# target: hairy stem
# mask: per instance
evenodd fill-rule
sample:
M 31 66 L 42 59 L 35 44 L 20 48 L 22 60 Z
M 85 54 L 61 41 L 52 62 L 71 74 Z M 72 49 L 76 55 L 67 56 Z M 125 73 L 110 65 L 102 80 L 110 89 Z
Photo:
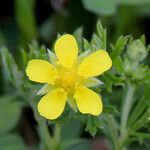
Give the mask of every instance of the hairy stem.
M 129 85 L 128 83 L 128 87 L 126 96 L 124 100 L 123 109 L 122 107 L 121 122 L 121 135 L 124 135 L 127 131 L 127 123 L 130 111 L 132 106 L 134 93 L 135 91 L 135 86 L 134 85 L 130 83 Z
M 117 144 L 119 144 L 118 149 L 120 150 L 122 150 L 120 149 L 125 150 L 124 146 L 123 146 L 128 136 L 128 130 L 127 126 L 129 114 L 130 113 L 133 102 L 133 98 L 135 90 L 135 85 L 131 83 L 128 83 L 127 87 L 127 91 L 124 101 L 122 109 L 121 118 L 121 122 L 120 137 L 120 142 Z
M 54 134 L 54 138 L 57 143 L 61 142 L 60 141 L 60 140 L 61 136 L 60 138 L 61 132 L 61 125 L 60 127 L 57 123 L 55 126 Z
M 54 150 L 55 144 L 54 138 L 51 137 L 49 133 L 48 126 L 45 119 L 41 118 L 38 120 L 38 127 L 39 135 L 43 144 L 44 144 L 44 149 L 47 150 Z

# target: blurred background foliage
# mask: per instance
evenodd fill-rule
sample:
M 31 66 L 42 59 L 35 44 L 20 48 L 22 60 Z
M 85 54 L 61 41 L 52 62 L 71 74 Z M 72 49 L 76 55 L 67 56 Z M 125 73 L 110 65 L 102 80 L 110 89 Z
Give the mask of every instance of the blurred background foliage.
M 138 83 L 144 77 L 139 75 L 142 73 L 144 74 L 148 73 L 147 69 L 139 66 L 134 71 L 130 71 L 133 61 L 129 61 L 128 56 L 133 56 L 134 54 L 130 53 L 121 60 L 119 56 L 128 42 L 131 44 L 128 49 L 132 49 L 135 45 L 139 45 L 145 48 L 146 44 L 150 43 L 150 0 L 1 0 L 0 5 L 0 46 L 3 47 L 2 56 L 2 60 L 0 63 L 0 95 L 0 146 L 2 150 L 25 150 L 29 149 L 24 143 L 24 142 L 35 150 L 39 149 L 35 145 L 41 141 L 36 131 L 36 127 L 37 123 L 35 118 L 33 117 L 33 113 L 29 107 L 25 96 L 21 90 L 22 83 L 27 89 L 29 85 L 27 78 L 25 84 L 21 79 L 25 77 L 25 73 L 19 70 L 24 70 L 28 60 L 34 58 L 40 58 L 49 59 L 45 55 L 45 46 L 39 46 L 41 43 L 51 48 L 58 34 L 67 33 L 73 33 L 78 40 L 79 46 L 81 40 L 80 38 L 82 35 L 92 43 L 97 48 L 106 48 L 105 38 L 101 43 L 102 37 L 105 37 L 105 31 L 99 31 L 98 35 L 93 33 L 96 29 L 95 25 L 99 17 L 104 26 L 106 27 L 108 32 L 107 43 L 113 43 L 113 45 L 108 44 L 115 67 L 117 71 L 106 74 L 102 79 L 105 83 L 106 89 L 103 91 L 104 99 L 111 99 L 113 105 L 105 104 L 105 111 L 113 113 L 116 120 L 110 116 L 104 115 L 99 123 L 92 117 L 88 117 L 86 128 L 84 123 L 77 120 L 76 117 L 70 121 L 63 125 L 61 135 L 64 140 L 63 145 L 66 149 L 71 145 L 77 145 L 68 150 L 86 150 L 90 149 L 97 150 L 100 145 L 105 150 L 109 149 L 108 148 L 103 136 L 104 132 L 108 139 L 114 140 L 114 138 L 119 138 L 118 132 L 121 130 L 112 126 L 118 124 L 119 119 L 118 111 L 120 111 L 120 102 L 117 98 L 121 96 L 123 92 L 120 87 L 113 88 L 113 91 L 116 95 L 111 92 L 113 85 L 117 85 L 125 87 L 127 83 L 125 79 L 134 80 Z M 131 137 L 136 141 L 131 144 L 131 150 L 149 150 L 150 146 L 149 141 L 150 135 L 137 132 L 139 130 L 149 132 L 149 126 L 146 121 L 144 125 L 145 118 L 150 114 L 147 114 L 147 100 L 149 100 L 149 86 L 146 78 L 142 84 L 143 85 L 138 84 L 137 92 L 138 94 L 135 98 L 135 107 L 129 121 L 129 127 L 133 129 L 131 135 Z M 93 139 L 90 134 L 84 131 L 84 128 L 94 136 L 100 126 L 102 128 L 111 122 L 112 128 L 107 128 L 102 132 L 98 132 L 99 140 Z M 31 97 L 39 89 L 39 85 L 32 85 L 30 89 Z M 138 39 L 144 33 L 146 38 L 142 37 L 138 41 L 129 38 L 128 36 L 117 38 L 121 35 L 131 35 Z M 84 39 L 84 50 L 88 49 L 90 44 Z M 116 135 L 111 136 L 106 132 L 112 132 L 114 129 Z M 91 139 L 87 141 L 82 141 L 79 137 Z M 148 56 L 144 63 L 149 65 L 149 58 Z M 144 99 L 137 104 L 136 98 Z M 141 105 L 143 105 L 140 112 L 138 110 Z M 135 127 L 134 123 L 136 120 L 138 123 Z M 89 48 L 95 50 L 94 46 Z M 142 118 L 139 123 L 138 118 Z M 15 61 L 12 56 L 11 53 L 13 54 Z M 117 77 L 113 75 L 117 73 Z M 7 49 L 2 46 L 6 46 L 8 49 Z M 143 58 L 146 57 L 143 53 Z M 125 142 L 130 143 L 130 140 Z
M 112 1 L 99 0 L 50 0 L 1 0 L 0 11 L 0 45 L 4 44 L 10 47 L 12 50 L 19 46 L 26 46 L 27 42 L 31 42 L 34 38 L 35 39 L 42 43 L 51 44 L 54 39 L 58 33 L 62 33 L 67 32 L 71 33 L 78 27 L 83 27 L 83 32 L 85 37 L 90 38 L 95 26 L 98 17 L 100 17 L 103 24 L 107 27 L 110 34 L 109 38 L 112 40 L 122 34 L 132 34 L 136 37 L 144 33 L 146 34 L 146 38 L 149 42 L 150 33 L 149 30 L 150 20 L 149 22 L 150 12 L 150 0 L 110 0 Z

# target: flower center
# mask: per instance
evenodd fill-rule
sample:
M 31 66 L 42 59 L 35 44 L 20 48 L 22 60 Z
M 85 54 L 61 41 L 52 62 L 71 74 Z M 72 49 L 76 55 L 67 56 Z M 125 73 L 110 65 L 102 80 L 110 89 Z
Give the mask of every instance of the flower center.
M 70 72 L 65 72 L 61 79 L 62 86 L 65 87 L 70 87 L 74 86 L 74 85 L 76 81 L 76 75 L 74 73 Z
M 68 90 L 74 87 L 75 85 L 76 82 L 77 84 L 78 77 L 76 73 L 76 71 L 72 70 L 74 71 L 70 70 L 64 70 L 66 71 L 61 71 L 60 74 L 59 78 L 56 80 L 56 84 L 59 86 Z

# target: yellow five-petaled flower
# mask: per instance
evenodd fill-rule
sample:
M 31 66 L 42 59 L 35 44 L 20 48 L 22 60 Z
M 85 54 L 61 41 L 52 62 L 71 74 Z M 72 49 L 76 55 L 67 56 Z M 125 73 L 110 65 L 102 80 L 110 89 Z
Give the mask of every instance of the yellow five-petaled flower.
M 103 106 L 100 96 L 89 88 L 97 85 L 101 82 L 94 77 L 99 75 L 111 68 L 112 62 L 108 54 L 105 50 L 98 50 L 95 52 L 88 54 L 86 51 L 86 54 L 82 54 L 78 57 L 78 46 L 76 40 L 71 34 L 67 34 L 62 36 L 57 40 L 55 44 L 54 49 L 56 55 L 55 61 L 49 63 L 48 61 L 36 59 L 30 60 L 26 69 L 26 73 L 30 80 L 41 83 L 46 83 L 45 88 L 45 96 L 39 101 L 38 106 L 38 110 L 41 115 L 48 119 L 55 119 L 61 115 L 64 110 L 67 101 L 74 110 L 78 109 L 81 113 L 86 114 L 98 115 L 102 112 Z

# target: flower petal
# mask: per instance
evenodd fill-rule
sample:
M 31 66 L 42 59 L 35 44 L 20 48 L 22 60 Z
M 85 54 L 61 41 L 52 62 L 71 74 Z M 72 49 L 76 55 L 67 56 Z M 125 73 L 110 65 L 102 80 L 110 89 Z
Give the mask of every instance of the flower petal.
M 36 59 L 32 59 L 34 60 L 29 61 L 28 65 L 26 69 L 26 73 L 30 80 L 42 83 L 49 83 L 53 84 L 55 78 L 57 73 L 56 72 L 55 68 L 47 61 Z
M 57 88 L 59 89 L 56 89 L 51 92 L 50 92 L 42 98 L 38 104 L 38 110 L 40 114 L 41 115 L 48 119 L 55 119 L 59 117 L 62 113 L 65 107 L 67 96 L 66 92 L 61 88 Z
M 94 76 L 97 76 L 101 74 L 111 68 L 112 64 L 112 63 L 111 59 L 106 51 L 102 50 L 99 50 L 97 51 L 92 54 L 91 54 L 84 59 L 79 66 L 78 75 L 86 78 Z
M 77 43 L 75 39 L 72 35 L 68 34 L 61 36 L 56 42 L 54 48 L 56 55 L 58 58 L 61 64 L 68 69 L 72 67 L 74 64 L 77 58 L 78 52 L 78 47 Z
M 83 86 L 78 86 L 77 85 L 76 90 L 74 97 L 76 100 L 77 105 L 80 112 L 84 114 L 89 114 L 96 115 L 96 116 L 100 114 L 102 111 L 102 106 L 103 108 L 102 102 L 100 96 L 93 91 Z

